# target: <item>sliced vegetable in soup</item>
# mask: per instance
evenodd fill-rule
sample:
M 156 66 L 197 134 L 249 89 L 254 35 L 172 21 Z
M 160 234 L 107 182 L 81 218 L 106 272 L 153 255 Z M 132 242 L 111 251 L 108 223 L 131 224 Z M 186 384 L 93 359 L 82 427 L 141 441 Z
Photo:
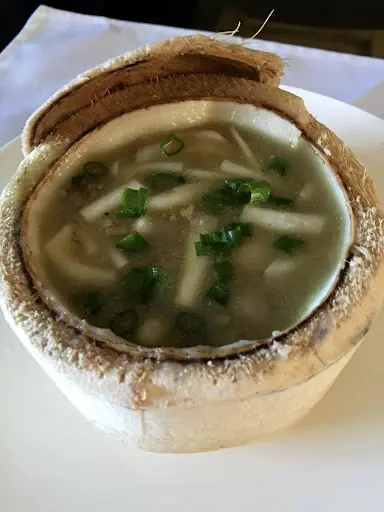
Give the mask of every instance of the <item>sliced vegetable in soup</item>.
M 240 127 L 217 124 L 173 133 L 154 134 L 127 146 L 121 154 L 106 155 L 104 159 L 93 157 L 81 164 L 52 206 L 52 214 L 45 219 L 45 258 L 52 282 L 65 301 L 79 317 L 100 328 L 108 329 L 123 343 L 127 341 L 150 347 L 168 346 L 188 347 L 200 344 L 219 346 L 245 339 L 263 339 L 296 324 L 305 318 L 308 308 L 333 274 L 343 228 L 338 199 L 329 182 L 323 179 L 324 170 L 312 147 L 302 138 L 294 148 L 261 132 L 256 136 Z

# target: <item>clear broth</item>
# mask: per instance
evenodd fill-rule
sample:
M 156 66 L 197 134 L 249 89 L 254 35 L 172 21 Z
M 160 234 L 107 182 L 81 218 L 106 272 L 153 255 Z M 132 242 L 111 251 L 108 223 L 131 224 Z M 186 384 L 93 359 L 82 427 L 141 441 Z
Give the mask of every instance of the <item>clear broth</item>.
M 230 296 L 228 304 L 223 306 L 207 298 L 206 293 L 215 280 L 213 256 L 194 257 L 206 259 L 205 272 L 197 299 L 186 307 L 177 301 L 186 271 L 186 256 L 192 232 L 201 233 L 216 231 L 229 223 L 242 221 L 242 208 L 210 216 L 202 211 L 202 195 L 229 180 L 242 178 L 220 170 L 224 159 L 252 170 L 249 160 L 234 139 L 229 127 L 221 124 L 177 132 L 177 136 L 184 141 L 184 148 L 177 154 L 167 157 L 160 152 L 160 144 L 166 134 L 158 134 L 138 140 L 124 151 L 103 162 L 108 169 L 108 174 L 75 184 L 68 178 L 68 186 L 57 196 L 44 220 L 44 242 L 48 243 L 63 226 L 70 225 L 73 231 L 70 250 L 74 260 L 80 261 L 88 266 L 114 270 L 117 279 L 110 285 L 85 284 L 68 276 L 52 257 L 44 253 L 45 264 L 55 288 L 74 312 L 94 326 L 110 328 L 115 315 L 127 308 L 134 309 L 138 318 L 137 330 L 124 338 L 135 343 L 150 346 L 166 346 L 181 347 L 204 343 L 214 346 L 226 345 L 240 339 L 260 339 L 268 337 L 275 331 L 283 330 L 301 321 L 334 269 L 338 256 L 345 223 L 337 196 L 324 179 L 323 164 L 309 143 L 301 138 L 295 147 L 280 143 L 268 136 L 238 129 L 239 134 L 251 149 L 262 170 L 264 180 L 270 183 L 273 194 L 290 198 L 294 204 L 280 212 L 316 215 L 324 220 L 324 227 L 317 233 L 295 233 L 305 242 L 292 255 L 278 249 L 273 245 L 285 232 L 253 225 L 253 234 L 230 252 L 236 278 L 229 284 Z M 184 176 L 187 184 L 201 185 L 201 192 L 181 206 L 154 210 L 149 206 L 147 214 L 140 218 L 115 218 L 120 206 L 88 223 L 79 212 L 83 207 L 119 187 L 136 181 L 146 187 L 146 177 L 150 172 L 135 171 L 137 154 L 143 161 L 164 162 L 172 173 L 174 162 L 183 164 L 182 171 L 175 174 Z M 117 291 L 118 285 L 131 268 L 154 264 L 167 271 L 170 279 L 148 304 L 137 304 Z M 124 235 L 136 229 L 148 243 L 147 251 L 121 254 L 126 260 L 126 266 L 120 268 L 113 259 L 114 246 Z M 183 312 L 194 312 L 206 320 L 205 330 L 188 335 L 175 326 L 177 315 Z M 289 169 L 284 177 L 267 171 L 268 163 L 275 154 L 289 161 Z M 94 291 L 101 292 L 103 307 L 96 313 L 87 313 L 83 305 L 87 294 Z M 160 194 L 167 193 L 149 189 L 148 201 Z M 190 170 L 206 170 L 204 178 Z M 267 204 L 256 208 L 272 209 Z M 87 248 L 90 239 L 93 250 Z

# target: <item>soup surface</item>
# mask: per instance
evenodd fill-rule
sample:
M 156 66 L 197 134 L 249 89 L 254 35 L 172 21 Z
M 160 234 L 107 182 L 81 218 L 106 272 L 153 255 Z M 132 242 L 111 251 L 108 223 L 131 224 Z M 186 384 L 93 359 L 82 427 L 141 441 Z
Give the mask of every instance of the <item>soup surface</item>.
M 266 338 L 304 320 L 335 273 L 335 263 L 343 257 L 342 240 L 345 235 L 345 204 L 342 210 L 337 181 L 307 141 L 300 137 L 293 146 L 282 144 L 265 133 L 254 133 L 229 124 L 215 124 L 193 129 L 151 135 L 129 144 L 123 152 L 81 165 L 51 201 L 42 222 L 44 264 L 54 287 L 71 310 L 94 326 L 110 329 L 124 340 L 150 347 L 163 346 L 185 347 L 198 344 L 223 345 L 242 339 Z

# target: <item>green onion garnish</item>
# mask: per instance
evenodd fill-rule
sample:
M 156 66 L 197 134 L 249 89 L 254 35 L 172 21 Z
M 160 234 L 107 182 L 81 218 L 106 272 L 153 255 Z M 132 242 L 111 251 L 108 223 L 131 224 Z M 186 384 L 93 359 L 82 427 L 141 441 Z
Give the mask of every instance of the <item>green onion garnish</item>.
M 195 251 L 197 256 L 205 256 L 210 255 L 222 260 L 227 258 L 230 250 L 235 247 L 241 244 L 243 240 L 243 237 L 252 235 L 252 226 L 248 223 L 232 223 L 223 227 L 220 231 L 200 234 L 200 241 L 195 243 Z
M 128 337 L 136 330 L 138 322 L 138 316 L 136 312 L 132 309 L 125 309 L 114 316 L 111 322 L 110 328 L 116 335 L 124 338 Z
M 229 180 L 216 189 L 210 191 L 205 194 L 202 199 L 204 211 L 211 213 L 221 213 L 229 209 L 237 208 L 247 204 L 257 204 L 267 202 L 270 195 L 270 186 L 267 181 L 247 180 Z
M 176 327 L 185 334 L 194 334 L 205 333 L 206 328 L 207 324 L 205 318 L 199 314 L 191 312 L 180 312 L 177 316 L 175 322 Z
M 148 244 L 146 240 L 142 236 L 139 232 L 135 231 L 126 235 L 118 242 L 113 246 L 121 251 L 128 252 L 142 252 L 147 248 Z
M 235 223 L 228 224 L 225 229 L 231 229 L 235 227 L 240 227 L 242 236 L 252 236 L 253 231 L 253 227 L 251 223 L 241 222 L 233 222 Z
M 126 273 L 119 284 L 120 291 L 123 293 L 127 301 L 134 303 L 146 304 L 147 303 L 154 298 L 157 290 L 160 290 L 170 286 L 171 282 L 169 274 L 163 269 L 155 265 L 149 265 L 151 266 L 134 267 Z
M 283 251 L 289 254 L 291 254 L 297 250 L 298 248 L 304 244 L 303 240 L 297 237 L 289 235 L 284 235 L 277 240 L 274 245 L 275 248 L 281 251 Z
M 100 291 L 93 291 L 86 294 L 84 300 L 84 312 L 86 316 L 93 315 L 99 313 L 102 309 L 104 305 L 104 301 L 103 296 Z
M 244 237 L 252 236 L 252 226 L 248 223 L 237 223 L 235 222 L 223 227 L 220 231 L 216 232 L 201 234 L 200 241 L 195 243 L 196 256 L 205 256 L 207 255 L 214 256 L 216 260 L 214 267 L 218 280 L 206 293 L 206 297 L 224 306 L 228 303 L 230 294 L 228 286 L 228 282 L 235 277 L 233 265 L 229 259 L 231 250 L 235 247 L 242 243 Z
M 78 175 L 72 176 L 71 181 L 71 182 L 73 185 L 77 185 L 81 184 L 86 177 L 86 174 L 80 174 Z
M 282 176 L 285 176 L 290 167 L 290 165 L 288 161 L 284 158 L 279 156 L 273 156 L 269 161 L 268 165 L 267 170 L 273 172 Z
M 239 194 L 247 194 L 249 198 L 248 199 L 247 203 L 252 204 L 258 204 L 267 202 L 269 198 L 271 190 L 270 184 L 266 181 L 253 181 L 249 180 L 240 184 L 238 190 Z
M 240 226 L 234 226 L 236 227 L 228 228 L 224 228 L 224 232 L 226 237 L 226 242 L 228 246 L 233 247 L 237 246 L 241 243 L 242 239 L 242 235 L 241 228 Z
M 203 210 L 208 213 L 221 213 L 229 209 L 240 206 L 237 193 L 232 188 L 225 184 L 216 189 L 209 191 L 203 196 L 202 201 Z
M 132 217 L 139 217 L 145 215 L 147 208 L 147 200 L 148 190 L 142 187 L 137 190 L 126 187 L 123 192 L 122 205 L 122 210 L 115 215 L 119 218 Z
M 267 203 L 267 206 L 269 206 L 277 208 L 288 208 L 292 206 L 294 201 L 291 199 L 286 197 L 280 196 L 276 196 L 272 194 L 271 194 Z
M 146 183 L 150 188 L 161 191 L 171 189 L 179 186 L 185 183 L 186 181 L 184 177 L 180 175 L 175 174 L 163 173 L 152 173 L 147 176 Z
M 228 304 L 230 293 L 227 285 L 221 281 L 217 281 L 206 293 L 207 298 L 216 302 L 222 306 L 226 306 Z
M 234 269 L 233 265 L 230 260 L 226 259 L 228 260 L 218 261 L 214 264 L 214 269 L 217 275 L 218 279 L 222 282 L 226 282 L 234 279 L 235 276 Z
M 206 256 L 211 255 L 208 247 L 203 245 L 201 242 L 195 242 L 195 251 L 197 256 Z
M 100 176 L 104 175 L 108 173 L 107 167 L 103 164 L 104 163 L 91 161 L 84 164 L 83 168 L 85 172 L 89 175 L 94 176 Z
M 229 257 L 230 253 L 229 248 L 223 245 L 218 244 L 214 246 L 204 245 L 200 242 L 195 242 L 195 251 L 197 256 L 211 256 L 215 257 L 217 261 L 225 260 Z
M 219 244 L 223 244 L 227 243 L 227 239 L 225 230 L 221 230 L 217 232 L 205 233 L 200 234 L 200 241 L 203 246 L 210 246 Z
M 167 135 L 160 144 L 160 148 L 161 152 L 167 156 L 172 156 L 178 153 L 182 150 L 184 146 L 184 142 L 180 139 L 174 134 L 170 133 L 172 134 Z

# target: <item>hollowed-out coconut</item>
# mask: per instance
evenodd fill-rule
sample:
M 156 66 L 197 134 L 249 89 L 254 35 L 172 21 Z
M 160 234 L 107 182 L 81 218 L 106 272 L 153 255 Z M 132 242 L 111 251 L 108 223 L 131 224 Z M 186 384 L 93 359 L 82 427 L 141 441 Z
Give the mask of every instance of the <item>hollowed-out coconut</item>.
M 278 88 L 283 65 L 277 56 L 247 49 L 237 45 L 215 42 L 201 35 L 168 41 L 119 57 L 80 76 L 55 95 L 30 118 L 23 133 L 24 161 L 2 195 L 0 228 L 1 246 L 2 306 L 7 319 L 22 341 L 56 383 L 82 413 L 100 427 L 126 442 L 147 450 L 169 452 L 194 452 L 242 444 L 296 422 L 320 399 L 348 361 L 367 332 L 383 298 L 383 250 L 382 215 L 373 185 L 363 166 L 341 140 L 309 114 L 300 98 Z M 247 125 L 261 124 L 275 136 L 283 139 L 302 138 L 313 150 L 313 157 L 322 161 L 326 174 L 337 189 L 345 223 L 344 236 L 333 273 L 298 323 L 266 339 L 242 340 L 219 347 L 200 345 L 185 349 L 168 347 L 148 348 L 122 341 L 110 331 L 93 327 L 66 308 L 50 285 L 40 258 L 39 220 L 44 213 L 44 199 L 96 148 L 101 153 L 120 147 L 151 129 L 169 130 L 173 127 L 203 126 L 217 120 Z

